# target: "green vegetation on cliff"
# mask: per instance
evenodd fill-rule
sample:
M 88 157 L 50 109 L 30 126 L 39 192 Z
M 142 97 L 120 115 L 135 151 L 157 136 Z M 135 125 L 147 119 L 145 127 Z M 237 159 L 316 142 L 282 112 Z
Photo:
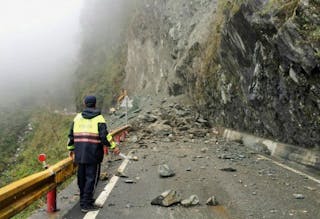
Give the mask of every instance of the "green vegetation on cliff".
M 7 166 L 14 162 L 15 158 L 14 156 L 18 148 L 18 142 L 19 136 L 23 135 L 28 123 L 29 112 L 23 111 L 19 109 L 14 110 L 6 108 L 2 108 L 0 111 L 0 115 L 1 119 L 0 124 L 0 158 L 1 156 L 0 163 L 0 173 L 7 168 Z M 0 185 L 1 187 L 1 180 Z
M 20 179 L 24 177 L 43 170 L 42 164 L 38 160 L 38 155 L 42 153 L 46 154 L 48 164 L 54 164 L 68 156 L 67 148 L 66 148 L 68 132 L 73 118 L 73 115 L 66 115 L 62 113 L 53 113 L 44 108 L 30 112 L 32 110 L 27 111 L 19 109 L 8 111 L 1 110 L 1 116 L 2 120 L 0 124 L 0 147 L 1 159 L 0 182 L 0 187 L 4 186 L 12 182 Z M 44 205 L 44 200 L 41 199 L 13 218 L 28 218 L 32 212 L 34 210 Z
M 47 156 L 47 164 L 53 164 L 67 157 L 68 155 L 66 147 L 68 132 L 73 116 L 59 114 L 40 110 L 33 113 L 28 121 L 32 127 L 22 135 L 23 140 L 18 144 L 21 150 L 17 153 L 8 150 L 7 154 L 16 160 L 11 160 L 11 164 L 6 167 L 5 171 L 1 172 L 0 181 L 0 187 L 10 182 L 14 181 L 38 171 L 42 171 L 42 165 L 38 162 L 37 158 L 40 153 L 45 153 Z M 20 126 L 23 131 L 26 126 L 26 122 L 16 123 L 16 126 L 12 127 L 8 127 L 9 132 Z M 12 136 L 12 142 L 16 142 L 17 135 Z M 6 148 L 11 148 L 9 144 Z
M 60 113 L 53 113 L 43 108 L 32 112 L 19 110 L 15 111 L 6 112 L 5 117 L 2 110 L 1 115 L 2 120 L 1 127 L 1 136 L 0 147 L 2 169 L 0 171 L 0 187 L 4 186 L 12 182 L 32 174 L 43 170 L 43 166 L 38 160 L 38 155 L 42 153 L 46 154 L 47 158 L 47 164 L 54 164 L 68 156 L 68 154 L 66 146 L 68 133 L 73 116 Z M 16 216 L 13 218 L 28 218 L 32 211 L 44 205 L 44 199 L 41 199 Z

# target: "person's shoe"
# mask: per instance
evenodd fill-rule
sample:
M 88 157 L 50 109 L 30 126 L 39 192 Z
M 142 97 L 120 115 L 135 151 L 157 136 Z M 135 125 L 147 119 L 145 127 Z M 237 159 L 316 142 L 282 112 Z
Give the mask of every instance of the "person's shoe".
M 95 211 L 100 209 L 101 208 L 95 205 L 88 205 L 90 206 L 83 207 L 81 208 L 81 212 L 86 213 L 90 211 Z
M 95 203 L 96 200 L 95 199 L 91 199 L 93 200 L 89 202 L 89 205 L 92 205 L 99 208 L 103 208 L 103 206 L 104 205 Z

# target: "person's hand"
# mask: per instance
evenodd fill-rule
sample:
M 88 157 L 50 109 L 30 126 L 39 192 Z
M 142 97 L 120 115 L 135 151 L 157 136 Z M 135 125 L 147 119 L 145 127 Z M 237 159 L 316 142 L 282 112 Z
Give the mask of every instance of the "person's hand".
M 116 146 L 113 150 L 113 152 L 115 155 L 119 155 L 120 153 L 120 149 L 117 147 Z
M 69 151 L 69 157 L 73 159 L 74 161 L 74 151 Z

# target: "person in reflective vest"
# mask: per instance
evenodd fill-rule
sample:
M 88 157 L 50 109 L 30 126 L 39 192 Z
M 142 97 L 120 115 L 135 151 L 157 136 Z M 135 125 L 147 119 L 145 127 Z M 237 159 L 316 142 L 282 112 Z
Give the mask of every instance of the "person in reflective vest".
M 95 188 L 97 184 L 100 173 L 100 165 L 103 159 L 104 153 L 104 147 L 109 147 L 113 152 L 113 153 L 118 155 L 120 151 L 116 144 L 112 139 L 112 135 L 108 134 L 107 127 L 104 117 L 101 114 L 100 110 L 96 109 L 96 96 L 87 96 L 84 100 L 85 109 L 76 115 L 71 126 L 68 144 L 69 156 L 73 158 L 75 163 L 78 165 L 77 178 L 80 191 L 80 203 L 81 211 L 84 212 L 95 210 L 101 206 L 94 205 L 94 199 L 93 197 Z

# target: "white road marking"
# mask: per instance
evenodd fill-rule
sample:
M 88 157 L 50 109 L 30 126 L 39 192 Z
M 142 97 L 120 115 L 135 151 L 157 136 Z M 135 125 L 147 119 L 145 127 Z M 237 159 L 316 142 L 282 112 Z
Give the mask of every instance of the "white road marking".
M 316 177 L 313 177 L 300 171 L 287 166 L 271 159 L 266 157 L 262 155 L 257 155 L 262 158 L 270 161 L 275 164 L 288 170 L 301 175 L 306 177 L 311 180 L 312 180 L 317 183 L 320 184 L 320 180 L 315 178 Z
M 106 185 L 104 189 L 100 194 L 96 200 L 95 203 L 102 206 L 104 204 L 111 192 L 117 182 L 119 178 L 119 177 L 114 175 L 111 179 L 109 183 Z M 99 210 L 95 211 L 93 211 L 87 212 L 85 216 L 82 218 L 87 219 L 95 219 L 99 212 Z M 118 172 L 123 172 L 125 168 L 129 161 L 129 159 L 125 159 L 121 164 L 119 168 L 118 167 Z

